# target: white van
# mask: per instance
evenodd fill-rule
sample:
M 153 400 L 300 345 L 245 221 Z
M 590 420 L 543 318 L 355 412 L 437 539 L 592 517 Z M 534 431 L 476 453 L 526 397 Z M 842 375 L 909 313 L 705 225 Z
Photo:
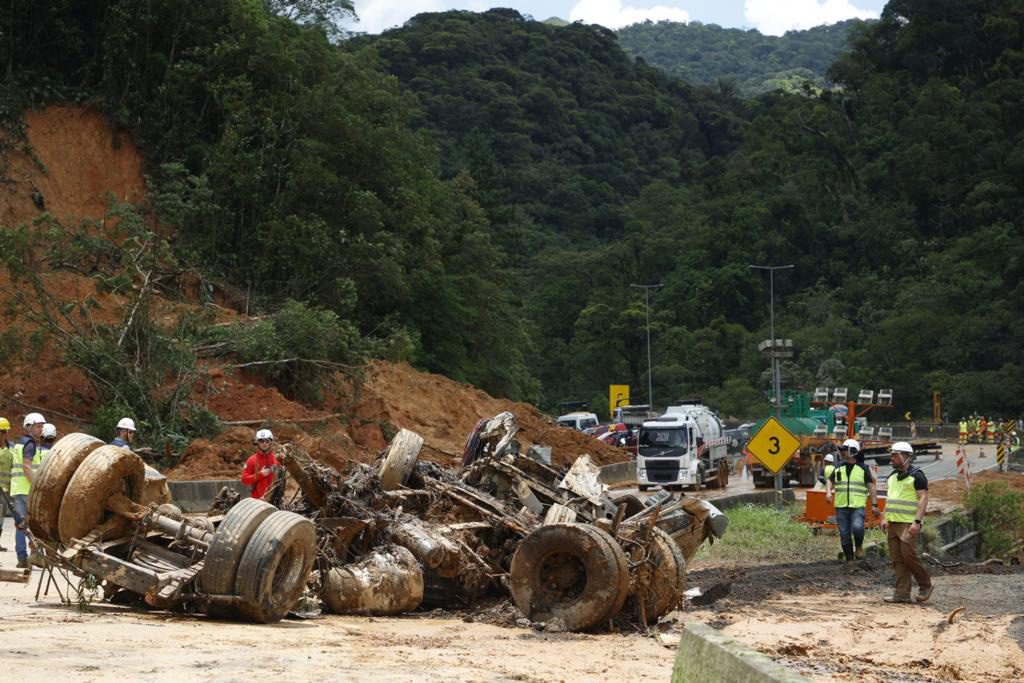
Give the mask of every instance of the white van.
M 560 425 L 582 431 L 599 425 L 599 421 L 597 415 L 591 412 L 573 412 L 558 417 L 557 421 Z

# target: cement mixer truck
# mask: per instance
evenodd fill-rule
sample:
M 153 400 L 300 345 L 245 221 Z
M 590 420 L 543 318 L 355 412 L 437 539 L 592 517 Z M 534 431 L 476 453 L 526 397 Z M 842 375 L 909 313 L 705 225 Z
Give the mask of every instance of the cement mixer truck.
M 724 435 L 724 426 L 716 414 L 699 400 L 695 400 L 667 408 L 663 415 L 643 422 L 638 436 L 636 458 L 637 483 L 639 490 L 644 491 L 656 485 L 666 489 L 689 487 L 699 491 L 700 486 L 723 487 L 727 485 L 729 472 L 727 452 L 729 439 Z

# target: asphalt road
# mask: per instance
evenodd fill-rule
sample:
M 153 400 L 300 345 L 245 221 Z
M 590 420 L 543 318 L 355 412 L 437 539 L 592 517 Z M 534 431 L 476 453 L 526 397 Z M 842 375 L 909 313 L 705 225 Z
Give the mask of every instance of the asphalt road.
M 956 444 L 944 443 L 942 458 L 937 460 L 931 456 L 919 457 L 913 464 L 923 470 L 930 481 L 960 477 L 956 462 Z M 732 474 L 728 486 L 724 489 L 703 489 L 699 492 L 686 491 L 687 496 L 712 500 L 718 498 L 755 490 L 749 476 Z M 991 445 L 970 444 L 965 446 L 970 472 L 975 473 L 988 469 L 994 469 L 997 465 L 995 447 Z M 634 487 L 628 488 L 616 488 L 613 493 L 614 496 L 634 494 L 645 496 L 650 493 L 641 493 Z M 891 466 L 879 466 L 878 471 L 879 478 L 885 480 L 892 471 Z M 981 457 L 982 449 L 987 457 Z M 797 492 L 804 490 L 796 487 Z

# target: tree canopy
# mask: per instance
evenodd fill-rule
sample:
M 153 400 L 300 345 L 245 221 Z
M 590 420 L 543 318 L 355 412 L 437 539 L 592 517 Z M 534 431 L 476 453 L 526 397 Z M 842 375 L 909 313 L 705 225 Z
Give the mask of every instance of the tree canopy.
M 764 35 L 755 29 L 743 30 L 696 22 L 647 21 L 622 28 L 615 33 L 626 54 L 637 57 L 675 77 L 694 84 L 715 85 L 721 82 L 729 84 L 747 97 L 774 90 L 801 91 L 807 81 L 821 87 L 826 85 L 826 75 L 831 65 L 846 48 L 848 39 L 865 22 L 853 19 L 834 24 L 789 32 L 782 36 Z
M 268 307 L 287 298 L 325 308 L 378 342 L 375 348 L 501 394 L 553 407 L 559 400 L 589 398 L 600 408 L 609 383 L 630 383 L 637 401 L 646 394 L 646 313 L 643 294 L 629 284 L 661 284 L 650 305 L 654 388 L 660 404 L 699 393 L 730 415 L 755 416 L 765 411 L 766 363 L 755 348 L 768 334 L 769 282 L 753 265 L 795 265 L 775 275 L 776 335 L 794 339 L 799 355 L 783 369 L 786 386 L 894 387 L 901 409 L 929 413 L 933 390 L 942 391 L 949 414 L 1020 412 L 1024 401 L 1014 390 L 1024 378 L 1022 223 L 1024 212 L 1024 15 L 1013 0 L 891 0 L 878 22 L 817 29 L 773 43 L 762 36 L 705 26 L 640 26 L 616 35 L 600 27 L 533 22 L 510 10 L 422 14 L 392 32 L 340 41 L 327 24 L 345 3 L 271 3 L 252 0 L 112 0 L 88 5 L 56 1 L 0 8 L 0 30 L 14 42 L 4 54 L 3 112 L 30 103 L 85 100 L 102 107 L 138 136 L 146 152 L 159 211 L 177 227 L 176 250 L 228 284 L 254 291 Z M 682 29 L 708 68 L 680 80 L 628 55 L 620 43 Z M 827 62 L 829 88 L 786 91 L 763 87 L 774 69 L 806 68 L 819 75 Z M 724 65 L 730 51 L 743 67 Z

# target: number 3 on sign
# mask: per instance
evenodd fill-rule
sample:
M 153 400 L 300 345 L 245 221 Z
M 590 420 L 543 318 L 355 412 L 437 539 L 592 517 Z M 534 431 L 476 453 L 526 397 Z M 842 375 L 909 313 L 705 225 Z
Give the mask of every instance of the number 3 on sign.
M 773 436 L 769 438 L 769 442 L 772 444 L 769 450 L 769 455 L 778 455 L 781 449 L 779 437 Z

